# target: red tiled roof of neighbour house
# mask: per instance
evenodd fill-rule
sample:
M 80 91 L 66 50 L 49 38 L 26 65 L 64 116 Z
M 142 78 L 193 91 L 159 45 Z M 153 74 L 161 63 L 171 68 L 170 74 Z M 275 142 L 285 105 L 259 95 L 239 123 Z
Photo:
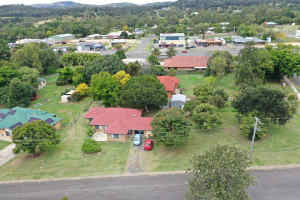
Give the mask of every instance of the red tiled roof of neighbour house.
M 167 59 L 164 62 L 164 66 L 167 67 L 182 68 L 186 68 L 203 67 L 207 67 L 208 62 L 209 58 L 208 56 L 174 56 L 174 57 Z
M 173 92 L 173 94 L 178 87 L 179 85 L 179 79 L 177 77 L 173 76 L 157 76 L 157 77 L 163 85 L 164 85 L 167 92 Z
M 129 129 L 130 130 L 152 130 L 151 121 L 152 123 L 152 118 L 141 117 L 142 111 L 136 109 L 124 108 L 112 108 L 94 107 L 96 108 L 91 108 L 89 112 L 85 115 L 85 118 L 93 119 L 92 120 L 90 124 L 92 125 L 96 125 L 107 126 L 106 133 L 114 134 L 128 134 Z
M 86 113 L 85 118 L 90 119 L 95 117 L 100 113 L 104 112 L 104 109 L 106 108 L 100 107 L 95 107 L 91 108 L 87 114 Z

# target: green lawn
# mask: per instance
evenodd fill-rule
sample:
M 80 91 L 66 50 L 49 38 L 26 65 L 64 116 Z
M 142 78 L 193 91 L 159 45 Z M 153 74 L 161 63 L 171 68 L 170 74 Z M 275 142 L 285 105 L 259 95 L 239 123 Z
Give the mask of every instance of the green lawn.
M 156 146 L 153 152 L 148 152 L 144 154 L 149 163 L 151 163 L 151 168 L 148 168 L 149 171 L 158 171 L 181 170 L 187 169 L 190 165 L 190 161 L 193 155 L 205 152 L 217 144 L 227 144 L 236 146 L 249 151 L 250 149 L 250 144 L 246 137 L 240 136 L 239 126 L 235 116 L 235 110 L 230 106 L 220 111 L 222 116 L 223 123 L 221 127 L 211 131 L 203 131 L 194 128 L 191 132 L 191 135 L 186 145 L 177 149 L 167 149 L 162 146 Z M 299 107 L 298 112 L 293 119 L 284 126 L 275 126 L 271 128 L 267 137 L 260 141 L 255 143 L 255 147 L 253 165 L 274 165 L 283 164 L 300 163 L 300 131 L 300 104 Z M 181 87 L 186 88 L 185 92 L 190 96 L 192 95 L 192 89 L 203 80 L 203 76 L 198 74 L 193 74 L 191 75 L 178 75 Z M 217 81 L 217 86 L 223 88 L 231 95 L 237 93 L 237 89 L 234 84 L 233 75 L 229 75 Z M 291 92 L 290 88 L 283 88 L 277 83 L 268 83 L 267 87 L 282 89 L 286 92 Z
M 68 103 L 64 104 L 60 103 L 61 97 L 61 93 L 65 92 L 66 89 L 70 89 L 75 88 L 71 85 L 63 86 L 56 86 L 55 82 L 57 78 L 57 75 L 53 75 L 46 77 L 47 83 L 47 87 L 41 90 L 39 90 L 38 95 L 38 99 L 32 103 L 31 107 L 35 109 L 38 109 L 45 110 L 51 113 L 55 113 L 58 117 L 62 118 L 62 124 L 65 125 L 69 124 L 74 119 L 79 117 L 79 115 L 83 113 L 82 112 L 87 110 L 92 101 L 90 100 L 92 99 L 87 98 L 82 101 L 78 103 Z
M 185 94 L 186 94 L 191 97 L 192 95 L 193 97 L 193 88 L 202 83 L 204 78 L 203 75 L 199 74 L 183 74 L 181 75 L 177 75 L 177 76 L 180 80 L 180 88 L 182 88 Z
M 125 168 L 128 156 L 130 144 L 128 143 L 103 143 L 102 146 L 103 151 L 101 153 L 90 155 L 86 155 L 81 152 L 81 146 L 86 136 L 87 122 L 83 117 L 84 114 L 91 104 L 91 99 L 86 99 L 79 103 L 74 103 L 60 104 L 60 93 L 64 91 L 67 87 L 59 87 L 55 86 L 55 82 L 56 76 L 47 77 L 47 87 L 43 89 L 39 92 L 39 98 L 32 106 L 32 107 L 45 110 L 57 114 L 58 117 L 62 117 L 64 126 L 59 132 L 62 137 L 62 142 L 56 149 L 49 153 L 45 153 L 38 157 L 34 158 L 24 153 L 22 153 L 15 159 L 0 168 L 2 168 L 2 172 L 0 175 L 0 180 L 17 180 L 30 179 L 53 178 L 83 176 L 89 176 L 109 174 L 121 174 Z
M 4 149 L 4 148 L 10 144 L 10 142 L 5 141 L 1 141 L 0 139 L 0 150 Z

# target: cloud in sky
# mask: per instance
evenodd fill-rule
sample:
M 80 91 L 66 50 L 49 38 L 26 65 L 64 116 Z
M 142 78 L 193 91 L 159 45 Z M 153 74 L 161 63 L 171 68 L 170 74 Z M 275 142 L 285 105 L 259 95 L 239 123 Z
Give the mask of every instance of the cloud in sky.
M 141 4 L 157 2 L 176 1 L 174 0 L 74 0 L 74 2 L 85 4 L 95 4 L 100 5 L 112 3 L 128 2 L 132 3 Z M 32 4 L 49 3 L 53 3 L 61 0 L 56 0 L 0 0 L 0 5 L 15 4 L 23 4 L 28 5 Z M 62 0 L 61 1 L 65 1 L 66 0 Z

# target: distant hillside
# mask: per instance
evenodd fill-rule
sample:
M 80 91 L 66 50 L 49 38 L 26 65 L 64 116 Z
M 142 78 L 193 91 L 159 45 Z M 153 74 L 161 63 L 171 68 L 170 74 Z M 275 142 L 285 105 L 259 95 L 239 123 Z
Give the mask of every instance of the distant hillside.
M 33 4 L 32 7 L 39 8 L 72 8 L 86 6 L 86 5 L 78 3 L 71 1 L 63 1 L 61 2 L 57 2 L 49 4 Z
M 299 4 L 300 0 L 179 0 L 173 4 L 174 6 L 182 8 L 198 8 L 196 9 L 203 8 L 211 8 L 220 7 L 237 6 L 241 7 L 246 6 L 256 5 L 263 4 L 271 4 L 269 3 L 275 4 L 273 3 L 280 4 Z
M 143 6 L 147 6 L 158 7 L 166 7 L 170 6 L 174 4 L 174 2 L 170 2 L 172 1 L 168 2 L 157 2 L 151 3 L 143 4 Z
M 53 17 L 66 15 L 75 16 L 79 16 L 87 12 L 97 13 L 101 14 L 105 14 L 113 16 L 130 13 L 133 14 L 137 14 L 152 10 L 164 8 L 165 7 L 174 6 L 181 9 L 189 8 L 194 9 L 204 9 L 220 7 L 244 7 L 253 5 L 268 4 L 273 4 L 292 7 L 292 6 L 296 5 L 297 8 L 300 8 L 300 0 L 178 0 L 175 2 L 161 2 L 145 4 L 140 6 L 132 3 L 116 3 L 104 5 L 94 5 L 82 4 L 71 1 L 63 1 L 50 4 L 36 4 L 31 6 L 19 5 L 10 5 L 0 6 L 0 17 Z
M 139 6 L 137 4 L 125 2 L 123 3 L 114 3 L 102 5 L 101 7 L 105 7 L 120 8 L 124 7 Z

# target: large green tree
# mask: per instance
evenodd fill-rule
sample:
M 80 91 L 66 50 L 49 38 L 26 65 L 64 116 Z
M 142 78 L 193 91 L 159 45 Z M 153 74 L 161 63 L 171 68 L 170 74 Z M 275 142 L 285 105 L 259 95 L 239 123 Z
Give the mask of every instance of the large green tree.
M 222 76 L 232 71 L 233 69 L 233 57 L 229 52 L 225 51 L 216 51 L 210 58 L 208 62 L 208 70 L 210 74 L 217 76 Z
M 152 131 L 156 142 L 164 145 L 168 147 L 171 146 L 176 146 L 181 145 L 185 143 L 189 135 L 189 132 L 191 128 L 191 123 L 185 116 L 183 111 L 175 108 L 171 108 L 173 109 L 163 110 L 156 114 L 152 122 L 152 126 L 153 130 Z
M 134 108 L 143 109 L 147 111 L 154 109 L 157 109 L 167 104 L 168 100 L 168 96 L 163 85 L 160 82 L 155 76 L 147 75 L 142 75 L 140 76 L 134 77 L 128 81 L 127 85 L 122 89 L 121 94 L 121 105 Z
M 160 65 L 160 62 L 158 56 L 157 56 L 152 53 L 147 59 L 148 62 L 152 65 Z
M 64 66 L 85 66 L 89 63 L 93 62 L 96 59 L 100 57 L 104 57 L 102 55 L 98 54 L 82 53 L 78 53 L 72 52 L 70 53 L 66 53 L 61 57 L 61 61 Z
M 225 146 L 218 146 L 210 150 L 201 155 L 195 156 L 192 161 L 192 167 L 188 171 L 189 176 L 188 183 L 189 183 L 188 187 L 187 200 L 193 200 L 207 199 L 214 200 L 248 200 L 249 198 L 247 190 L 250 185 L 253 184 L 253 178 L 247 170 L 251 163 L 248 154 L 235 147 Z
M 116 54 L 121 60 L 126 58 L 126 56 L 124 50 L 118 49 L 120 50 L 117 50 Z
M 78 85 L 81 83 L 86 83 L 86 80 L 84 74 L 84 67 L 82 66 L 77 66 L 73 68 L 73 74 L 72 79 L 73 85 L 77 86 Z
M 12 79 L 9 85 L 8 95 L 9 97 L 8 102 L 9 100 L 9 106 L 11 107 L 18 106 L 25 107 L 29 106 L 29 105 L 34 94 L 34 90 L 30 83 L 22 81 L 18 78 L 13 78 L 15 79 Z
M 176 56 L 176 51 L 174 47 L 172 46 L 168 48 L 167 53 L 168 58 L 170 58 L 174 56 Z
M 249 87 L 249 86 L 256 87 L 264 83 L 266 79 L 266 75 L 267 73 L 271 73 L 274 69 L 273 68 L 273 62 L 270 53 L 265 49 L 260 49 L 250 46 L 248 46 L 241 50 L 237 58 L 238 63 L 237 63 L 235 71 L 235 79 L 237 84 L 242 88 Z
M 160 57 L 161 53 L 159 48 L 154 48 L 152 52 L 153 55 L 157 57 Z
M 193 33 L 197 35 L 200 34 L 201 34 L 203 39 L 205 39 L 205 36 L 207 31 L 209 27 L 209 24 L 207 23 L 202 23 L 195 25 L 193 29 Z
M 91 85 L 91 95 L 93 96 L 94 100 L 102 100 L 104 105 L 107 106 L 115 106 L 119 105 L 120 95 L 120 90 L 121 86 L 119 81 L 111 76 L 112 75 L 107 72 L 101 72 L 98 74 L 96 74 L 92 76 Z
M 60 142 L 59 136 L 56 132 L 55 128 L 43 121 L 36 121 L 30 122 L 22 126 L 18 127 L 14 129 L 12 135 L 13 141 L 16 145 L 16 149 L 19 150 L 30 153 L 31 154 L 35 154 L 48 151 L 50 148 L 56 145 Z
M 196 106 L 192 113 L 192 118 L 194 122 L 195 120 L 196 125 L 201 129 L 208 130 L 214 128 L 220 124 L 222 123 L 220 114 L 218 112 L 216 107 L 212 105 L 203 103 L 205 104 L 200 104 Z
M 58 58 L 58 57 L 51 48 L 49 48 L 46 44 L 40 43 L 42 44 L 36 44 L 32 43 L 34 44 L 27 44 L 22 48 L 18 50 L 13 54 L 12 58 L 15 63 L 20 67 L 24 67 L 24 66 L 37 69 L 40 73 L 46 74 L 48 73 L 55 72 L 55 71 L 60 65 Z
M 56 85 L 60 86 L 63 85 L 71 84 L 73 81 L 74 68 L 70 67 L 65 67 L 63 68 L 58 70 L 58 73 L 59 75 L 56 81 Z
M 8 42 L 4 40 L 1 39 L 0 42 L 0 60 L 9 60 L 11 55 L 10 50 L 8 44 Z
M 40 74 L 38 70 L 33 68 L 25 67 L 21 67 L 18 71 L 20 75 L 20 79 L 25 82 L 29 83 L 33 88 L 37 89 L 39 85 L 39 76 Z
M 289 45 L 279 45 L 276 47 L 267 47 L 267 50 L 270 52 L 271 56 L 274 66 L 274 71 L 267 73 L 267 78 L 273 80 L 280 80 L 285 76 L 291 76 L 294 74 L 300 74 L 300 56 L 298 52 L 299 49 L 293 46 Z
M 110 74 L 114 74 L 120 71 L 125 70 L 125 66 L 121 59 L 116 55 L 110 55 L 106 56 L 98 57 L 86 65 L 84 69 L 84 78 L 87 84 L 90 81 L 93 74 L 96 74 L 100 72 L 109 72 Z
M 250 37 L 255 36 L 259 33 L 260 29 L 258 25 L 252 24 L 251 25 L 241 24 L 238 28 L 237 32 L 240 33 L 238 34 L 244 37 Z
M 142 67 L 140 63 L 136 61 L 137 62 L 130 63 L 125 66 L 125 71 L 131 75 L 132 76 L 137 76 L 141 70 Z
M 279 90 L 267 88 L 249 88 L 244 90 L 233 100 L 232 104 L 235 109 L 241 114 L 245 115 L 246 114 L 253 113 L 255 112 L 259 118 L 263 119 L 270 119 L 273 123 L 284 124 L 290 119 L 292 118 L 296 110 L 294 102 L 289 100 L 284 93 Z
M 4 66 L 0 67 L 0 87 L 7 86 L 9 85 L 10 81 L 14 78 L 18 77 L 19 76 L 19 72 L 14 68 L 9 66 Z

